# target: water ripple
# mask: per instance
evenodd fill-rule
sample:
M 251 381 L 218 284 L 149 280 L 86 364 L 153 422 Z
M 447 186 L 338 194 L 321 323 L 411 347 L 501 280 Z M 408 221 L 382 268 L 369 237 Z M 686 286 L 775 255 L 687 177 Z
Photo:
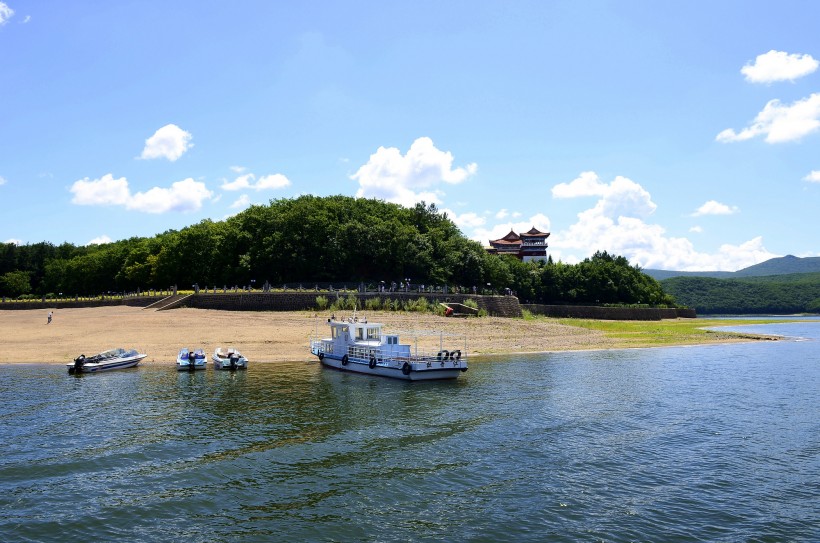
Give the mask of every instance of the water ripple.
M 405 383 L 322 370 L 315 364 L 271 364 L 235 374 L 216 372 L 177 373 L 171 368 L 154 367 L 76 378 L 59 368 L 36 365 L 0 368 L 0 400 L 8 408 L 0 436 L 0 539 L 4 541 L 248 541 L 271 540 L 332 541 L 820 541 L 820 419 L 816 401 L 820 380 L 820 362 L 809 341 L 771 345 L 530 355 L 474 362 L 465 379 L 452 383 Z

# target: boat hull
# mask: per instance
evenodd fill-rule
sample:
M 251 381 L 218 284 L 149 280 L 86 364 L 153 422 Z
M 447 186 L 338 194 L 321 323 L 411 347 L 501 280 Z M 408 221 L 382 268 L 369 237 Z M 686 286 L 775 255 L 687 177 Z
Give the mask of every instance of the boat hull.
M 177 371 L 188 371 L 205 370 L 207 366 L 205 359 L 197 360 L 192 366 L 187 359 L 185 360 L 177 360 Z
M 177 371 L 188 371 L 205 370 L 207 367 L 207 361 L 203 349 L 190 350 L 188 349 L 181 349 L 176 360 Z
M 212 358 L 215 369 L 220 370 L 225 370 L 229 371 L 234 370 L 243 370 L 247 369 L 247 360 L 243 357 L 239 358 L 236 362 L 234 366 L 231 365 L 231 360 L 227 358 L 220 358 L 214 356 Z
M 115 370 L 131 368 L 137 366 L 141 360 L 148 356 L 145 354 L 140 354 L 140 355 L 124 359 L 95 363 L 87 363 L 78 368 L 73 362 L 66 365 L 70 374 L 81 374 L 96 373 Z
M 467 367 L 456 361 L 457 366 L 453 366 L 453 362 L 423 361 L 384 360 L 373 363 L 363 359 L 339 358 L 331 354 L 321 353 L 318 357 L 323 366 L 345 371 L 412 381 L 419 381 L 456 379 L 462 372 L 466 371 Z

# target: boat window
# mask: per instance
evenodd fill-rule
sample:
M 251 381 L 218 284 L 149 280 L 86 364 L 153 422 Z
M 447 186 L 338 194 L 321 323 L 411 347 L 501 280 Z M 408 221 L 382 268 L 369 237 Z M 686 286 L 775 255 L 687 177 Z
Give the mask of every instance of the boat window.
M 339 337 L 343 337 L 347 335 L 348 327 L 346 326 L 342 326 L 338 327 L 334 326 L 333 328 L 332 326 L 332 338 L 335 339 Z
M 359 328 L 356 328 L 356 339 L 358 340 L 362 340 L 363 338 L 363 328 Z
M 380 339 L 379 328 L 377 327 L 367 328 L 367 339 L 370 340 L 378 340 Z

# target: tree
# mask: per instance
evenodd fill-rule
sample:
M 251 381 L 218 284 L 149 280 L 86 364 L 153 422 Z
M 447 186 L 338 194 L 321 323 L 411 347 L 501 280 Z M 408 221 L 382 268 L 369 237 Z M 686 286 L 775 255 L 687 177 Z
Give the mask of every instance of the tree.
M 21 271 L 11 271 L 0 276 L 0 294 L 14 298 L 31 292 L 31 288 L 29 272 Z

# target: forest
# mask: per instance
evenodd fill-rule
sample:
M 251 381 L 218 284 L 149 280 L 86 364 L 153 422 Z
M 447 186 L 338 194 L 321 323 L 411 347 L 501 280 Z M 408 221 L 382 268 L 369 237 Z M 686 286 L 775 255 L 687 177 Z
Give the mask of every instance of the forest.
M 413 284 L 440 285 L 500 293 L 510 290 L 524 303 L 613 304 L 674 306 L 674 299 L 664 292 L 659 282 L 643 273 L 623 257 L 600 252 L 575 265 L 558 262 L 522 262 L 512 257 L 489 255 L 479 243 L 464 237 L 456 225 L 433 205 L 421 203 L 410 209 L 378 200 L 336 196 L 325 197 L 303 196 L 292 199 L 273 200 L 267 205 L 255 205 L 223 221 L 206 220 L 178 231 L 170 230 L 149 238 L 135 237 L 102 245 L 76 246 L 70 243 L 0 244 L 0 295 L 10 298 L 133 292 L 146 289 L 189 288 L 195 284 L 202 286 L 303 285 L 310 287 L 332 283 L 392 284 L 411 280 Z
M 698 314 L 777 314 L 820 313 L 820 273 L 791 274 L 731 279 L 720 279 L 705 277 L 691 277 L 679 276 L 661 281 L 662 287 L 680 303 L 695 309 Z

